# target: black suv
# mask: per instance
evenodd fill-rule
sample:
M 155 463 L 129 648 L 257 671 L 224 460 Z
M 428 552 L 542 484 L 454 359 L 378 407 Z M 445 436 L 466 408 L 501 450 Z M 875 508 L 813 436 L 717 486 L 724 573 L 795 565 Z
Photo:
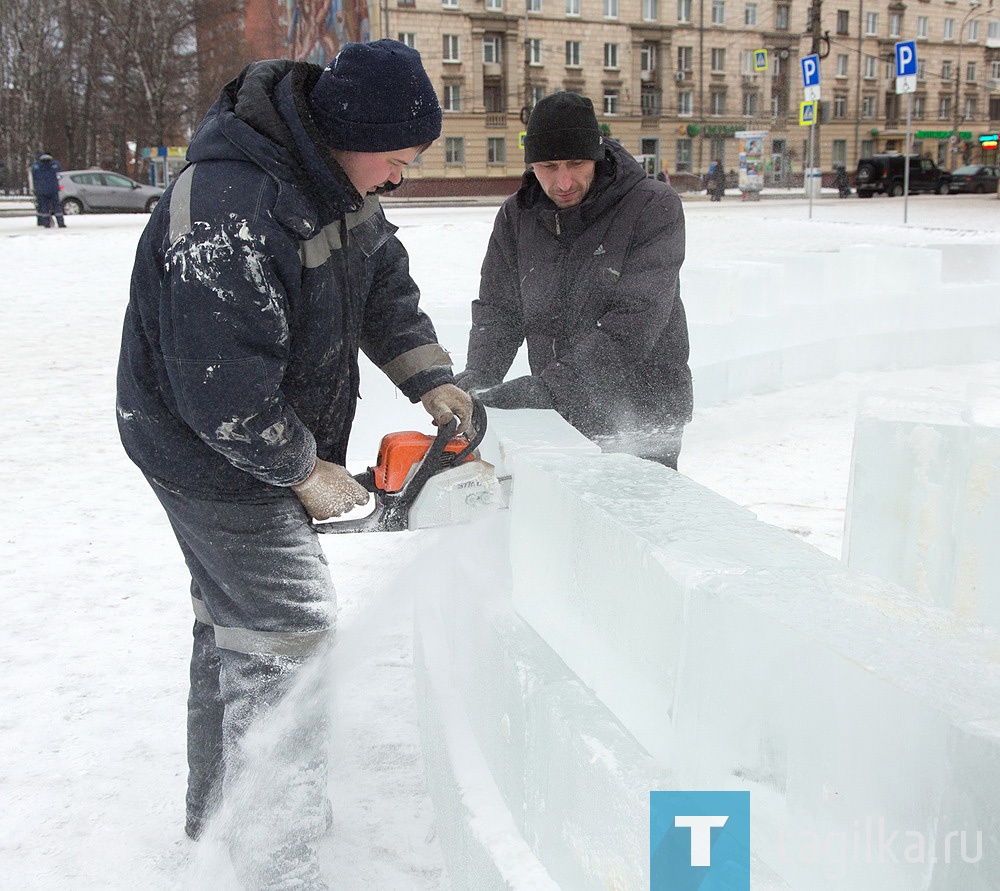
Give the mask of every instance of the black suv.
M 904 155 L 896 153 L 885 153 L 863 158 L 859 161 L 855 178 L 855 183 L 859 197 L 868 198 L 877 193 L 883 193 L 894 197 L 901 196 L 904 190 Z M 909 193 L 930 192 L 945 195 L 950 191 L 951 173 L 940 168 L 929 158 L 909 156 Z

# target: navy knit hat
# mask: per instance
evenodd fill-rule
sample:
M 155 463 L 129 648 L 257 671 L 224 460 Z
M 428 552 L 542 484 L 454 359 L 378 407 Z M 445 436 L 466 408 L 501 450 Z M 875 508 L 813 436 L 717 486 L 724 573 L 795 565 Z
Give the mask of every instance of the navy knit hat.
M 558 92 L 542 98 L 535 106 L 529 118 L 524 141 L 525 163 L 560 160 L 603 160 L 605 156 L 603 135 L 598 123 L 591 100 L 573 92 Z
M 417 51 L 396 40 L 383 39 L 370 43 L 347 43 L 323 71 L 309 95 L 309 105 L 321 133 L 330 147 L 350 151 L 378 153 L 420 146 L 435 140 L 441 133 L 442 112 L 435 92 Z

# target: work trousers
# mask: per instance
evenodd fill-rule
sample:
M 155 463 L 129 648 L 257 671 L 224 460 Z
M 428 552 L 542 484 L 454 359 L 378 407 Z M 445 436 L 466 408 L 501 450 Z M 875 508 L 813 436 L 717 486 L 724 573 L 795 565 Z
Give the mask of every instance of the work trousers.
M 274 498 L 255 503 L 238 503 L 194 497 L 150 481 L 167 514 L 191 574 L 191 593 L 195 616 L 188 708 L 188 825 L 200 828 L 220 798 L 237 797 L 240 829 L 230 841 L 238 873 L 253 873 L 250 883 L 259 888 L 323 887 L 294 872 L 307 868 L 310 843 L 327 829 L 326 773 L 328 733 L 326 696 L 297 694 L 293 707 L 278 712 L 279 701 L 292 689 L 307 661 L 322 654 L 332 643 L 335 620 L 335 593 L 327 562 L 307 514 L 291 490 L 276 490 Z M 266 827 L 252 825 L 255 820 L 266 822 Z
M 36 212 L 36 220 L 38 226 L 47 228 L 51 227 L 51 222 L 53 215 L 59 228 L 65 228 L 65 222 L 62 210 L 57 196 L 36 196 L 37 209 Z

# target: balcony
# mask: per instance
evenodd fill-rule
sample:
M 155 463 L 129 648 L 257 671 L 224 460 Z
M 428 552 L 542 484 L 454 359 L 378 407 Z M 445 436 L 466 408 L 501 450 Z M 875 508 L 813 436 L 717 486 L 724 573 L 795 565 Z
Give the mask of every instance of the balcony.
M 485 118 L 485 126 L 488 128 L 494 128 L 505 129 L 507 125 L 507 116 L 506 112 L 487 112 Z

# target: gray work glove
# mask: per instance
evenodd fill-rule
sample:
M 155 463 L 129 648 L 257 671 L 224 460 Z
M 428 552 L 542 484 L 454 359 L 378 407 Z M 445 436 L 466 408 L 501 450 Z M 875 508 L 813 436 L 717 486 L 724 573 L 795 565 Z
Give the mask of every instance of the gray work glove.
M 345 467 L 317 458 L 315 467 L 306 479 L 291 488 L 312 518 L 320 521 L 343 515 L 357 506 L 364 505 L 369 499 L 369 493 L 348 471 Z
M 498 383 L 496 379 L 491 378 L 481 372 L 468 368 L 463 371 L 455 375 L 455 382 L 457 386 L 469 393 L 486 389 Z
M 456 433 L 460 434 L 470 432 L 473 407 L 471 398 L 468 393 L 453 384 L 444 384 L 430 390 L 421 397 L 421 403 L 434 420 L 435 426 L 444 426 L 457 416 L 459 423 Z
M 485 406 L 501 409 L 516 409 L 523 408 L 540 409 L 553 408 L 554 404 L 551 393 L 544 381 L 538 376 L 524 376 L 477 392 L 476 395 Z

